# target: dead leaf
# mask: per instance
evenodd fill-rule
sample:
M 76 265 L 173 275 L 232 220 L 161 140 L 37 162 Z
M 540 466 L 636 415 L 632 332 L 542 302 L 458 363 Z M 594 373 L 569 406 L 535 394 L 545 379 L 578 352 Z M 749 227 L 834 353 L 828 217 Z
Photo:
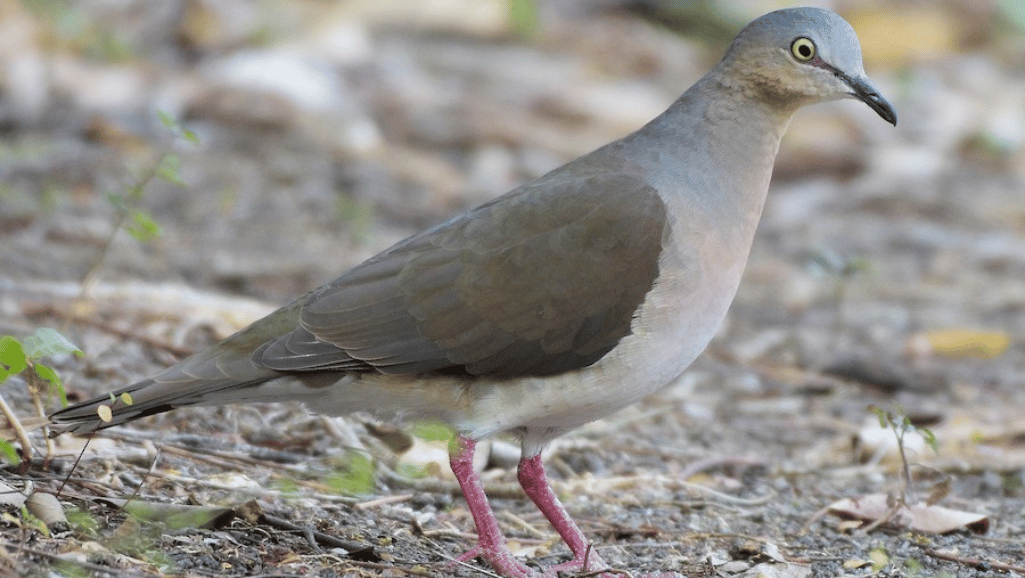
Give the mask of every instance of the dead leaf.
M 988 530 L 989 521 L 986 515 L 956 510 L 938 506 L 919 503 L 914 505 L 901 507 L 892 518 L 891 525 L 899 526 L 926 533 L 942 534 L 961 529 L 967 529 L 973 533 L 982 534 Z M 846 498 L 829 505 L 829 511 L 842 518 L 863 520 L 869 522 L 877 521 L 890 513 L 891 507 L 887 502 L 887 494 L 871 494 L 857 498 Z
M 68 525 L 68 521 L 65 515 L 62 507 L 57 499 L 53 494 L 42 492 L 34 492 L 25 500 L 25 505 L 31 514 L 43 521 L 47 527 L 52 529 L 55 525 L 60 524 Z
M 908 348 L 911 352 L 921 355 L 935 354 L 953 358 L 972 357 L 987 359 L 996 357 L 1004 353 L 1010 345 L 1011 340 L 1009 335 L 1004 332 L 992 332 L 964 329 L 946 329 L 922 332 L 912 336 L 909 340 Z
M 960 25 L 956 16 L 942 6 L 931 3 L 923 3 L 896 11 L 882 6 L 853 10 L 845 15 L 857 32 L 863 47 L 863 54 L 866 64 L 896 66 L 904 65 L 913 60 L 934 59 L 957 51 L 960 32 Z

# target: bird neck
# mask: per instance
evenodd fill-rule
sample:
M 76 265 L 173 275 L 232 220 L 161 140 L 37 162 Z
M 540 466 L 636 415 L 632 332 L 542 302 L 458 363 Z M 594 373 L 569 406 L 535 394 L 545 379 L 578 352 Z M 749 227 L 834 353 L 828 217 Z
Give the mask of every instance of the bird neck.
M 719 83 L 714 75 L 708 75 L 689 89 L 662 114 L 636 133 L 635 151 L 650 148 L 657 142 L 671 143 L 657 169 L 661 183 L 656 183 L 662 191 L 676 191 L 691 198 L 680 199 L 687 206 L 704 209 L 713 223 L 736 223 L 741 243 L 749 243 L 761 214 L 779 145 L 793 112 L 774 108 L 741 92 L 733 91 Z

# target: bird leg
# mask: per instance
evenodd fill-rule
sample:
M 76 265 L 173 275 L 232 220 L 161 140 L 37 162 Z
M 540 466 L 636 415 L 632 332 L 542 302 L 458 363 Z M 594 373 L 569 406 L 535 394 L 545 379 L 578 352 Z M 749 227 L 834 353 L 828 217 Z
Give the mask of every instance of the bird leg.
M 515 559 L 507 544 L 484 490 L 482 482 L 473 467 L 473 457 L 477 441 L 458 435 L 450 444 L 450 464 L 461 489 L 477 528 L 478 538 L 477 544 L 456 560 L 460 563 L 478 557 L 485 559 L 499 575 L 508 578 L 535 578 L 539 574 Z
M 521 458 L 518 467 L 517 477 L 521 487 L 552 525 L 569 547 L 574 556 L 573 560 L 548 568 L 545 572 L 576 571 L 587 573 L 608 568 L 607 566 L 592 548 L 590 544 L 557 497 L 547 480 L 540 453 L 533 456 Z
M 560 571 L 580 571 L 587 572 L 607 568 L 600 557 L 592 551 L 589 543 L 548 484 L 540 455 L 520 459 L 517 475 L 518 480 L 527 495 L 550 522 L 570 548 L 574 556 L 571 561 L 548 568 L 541 573 L 534 571 L 515 559 L 499 526 L 480 479 L 472 466 L 476 440 L 457 435 L 450 447 L 450 465 L 462 490 L 477 529 L 478 539 L 477 544 L 467 552 L 457 558 L 458 563 L 479 557 L 489 562 L 497 573 L 508 578 L 536 578 L 540 576 L 554 576 Z

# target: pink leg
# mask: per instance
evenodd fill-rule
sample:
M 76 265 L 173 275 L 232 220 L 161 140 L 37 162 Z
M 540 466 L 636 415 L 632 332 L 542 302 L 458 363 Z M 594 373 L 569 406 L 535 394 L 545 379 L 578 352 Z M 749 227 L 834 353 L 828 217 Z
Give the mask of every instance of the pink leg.
M 607 566 L 591 548 L 589 543 L 577 525 L 560 502 L 547 480 L 540 454 L 521 459 L 518 468 L 518 480 L 525 492 L 549 521 L 570 548 L 574 556 L 572 561 L 549 568 L 548 571 L 578 571 L 589 572 L 607 568 Z
M 574 558 L 569 562 L 546 568 L 540 572 L 535 571 L 516 560 L 509 548 L 485 493 L 480 479 L 473 468 L 473 459 L 476 441 L 459 435 L 450 446 L 450 464 L 464 495 L 477 528 L 478 536 L 477 544 L 456 560 L 463 562 L 479 557 L 489 562 L 497 574 L 505 578 L 554 578 L 562 571 L 586 573 L 606 569 L 607 565 L 592 551 L 586 538 L 559 501 L 547 481 L 543 466 L 539 455 L 521 459 L 518 469 L 518 479 L 525 492 L 550 522 L 573 552 Z M 638 578 L 685 578 L 677 573 L 646 574 Z M 620 578 L 621 573 L 601 573 L 601 578 Z
M 478 535 L 478 542 L 473 548 L 458 558 L 461 563 L 479 556 L 488 561 L 498 574 L 507 578 L 536 578 L 538 574 L 516 560 L 507 546 L 506 541 L 484 491 L 483 484 L 473 468 L 473 459 L 476 441 L 459 435 L 450 445 L 450 464 L 463 493 L 476 526 Z

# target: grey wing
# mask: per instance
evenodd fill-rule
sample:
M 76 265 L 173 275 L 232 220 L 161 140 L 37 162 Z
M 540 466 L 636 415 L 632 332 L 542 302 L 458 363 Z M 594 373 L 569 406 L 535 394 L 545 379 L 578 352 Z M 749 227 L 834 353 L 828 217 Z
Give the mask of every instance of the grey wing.
M 668 231 L 665 207 L 656 190 L 636 178 L 618 174 L 566 179 L 524 186 L 484 206 L 400 243 L 311 294 L 302 305 L 299 330 L 264 345 L 253 358 L 258 365 L 282 371 L 374 370 L 390 374 L 447 374 L 501 378 L 556 374 L 593 364 L 629 334 L 634 314 L 655 282 L 664 236 Z

